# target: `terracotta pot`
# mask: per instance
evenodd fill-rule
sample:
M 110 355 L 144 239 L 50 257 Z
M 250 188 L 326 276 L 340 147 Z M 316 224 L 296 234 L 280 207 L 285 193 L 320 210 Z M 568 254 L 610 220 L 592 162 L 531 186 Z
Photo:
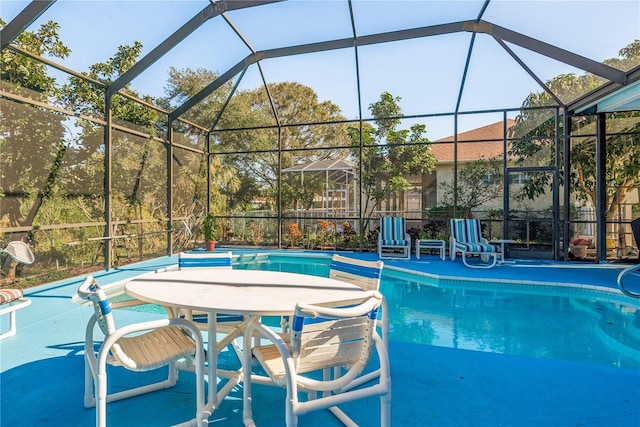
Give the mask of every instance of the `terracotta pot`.
M 215 249 L 216 241 L 205 241 L 206 251 L 214 251 Z

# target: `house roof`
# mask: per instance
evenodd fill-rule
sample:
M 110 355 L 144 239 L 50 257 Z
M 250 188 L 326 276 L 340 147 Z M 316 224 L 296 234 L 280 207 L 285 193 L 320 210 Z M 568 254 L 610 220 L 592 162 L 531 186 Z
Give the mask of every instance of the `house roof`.
M 470 161 L 482 158 L 487 159 L 502 156 L 503 152 L 504 128 L 504 122 L 500 121 L 495 123 L 458 134 L 458 161 Z M 434 141 L 431 150 L 438 162 L 453 162 L 454 158 L 454 144 L 450 144 L 455 140 L 453 135 Z M 507 119 L 507 129 L 511 127 L 515 124 L 515 120 L 511 119 Z

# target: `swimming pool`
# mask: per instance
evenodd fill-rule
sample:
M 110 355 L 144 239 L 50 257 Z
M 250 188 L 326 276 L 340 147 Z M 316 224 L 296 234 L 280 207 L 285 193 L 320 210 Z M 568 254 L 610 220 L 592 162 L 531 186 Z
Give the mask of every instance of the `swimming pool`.
M 552 286 L 437 279 L 385 268 L 380 289 L 387 299 L 390 313 L 390 341 L 405 342 L 451 348 L 595 364 L 625 368 L 640 369 L 640 306 L 637 301 L 608 292 Z M 272 256 L 234 262 L 234 268 L 274 270 L 328 276 L 330 262 L 329 258 Z

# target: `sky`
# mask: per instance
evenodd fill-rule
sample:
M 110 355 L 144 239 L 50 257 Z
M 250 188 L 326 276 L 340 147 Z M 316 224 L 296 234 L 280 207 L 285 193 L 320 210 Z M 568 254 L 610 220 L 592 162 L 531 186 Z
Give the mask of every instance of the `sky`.
M 368 116 L 367 108 L 384 90 L 401 98 L 400 105 L 405 115 L 432 114 L 455 111 L 471 35 L 465 32 L 358 48 L 357 60 L 360 76 L 363 115 Z M 45 21 L 52 20 L 60 24 L 59 37 L 73 51 L 69 58 L 55 61 L 77 71 L 86 71 L 91 64 L 103 62 L 114 54 L 120 45 L 142 42 L 144 56 L 209 4 L 206 0 L 158 1 L 78 1 L 58 0 L 28 29 L 34 31 Z M 599 62 L 617 55 L 619 50 L 640 37 L 640 0 L 614 1 L 492 1 L 482 16 L 484 20 L 571 51 Z M 234 25 L 245 37 L 252 49 L 259 50 L 350 37 L 352 31 L 348 3 L 344 0 L 298 0 L 226 13 Z M 476 37 L 460 104 L 460 112 L 519 107 L 529 93 L 542 91 L 537 84 L 491 36 L 481 34 Z M 207 22 L 132 82 L 132 88 L 142 94 L 163 97 L 169 68 L 204 68 L 222 73 L 246 57 L 250 51 L 228 23 L 218 17 Z M 356 56 L 353 49 L 338 50 L 262 61 L 262 72 L 268 82 L 296 81 L 312 87 L 321 101 L 330 101 L 338 105 L 348 119 L 358 118 L 359 112 L 356 84 Z M 476 18 L 484 2 L 480 0 L 460 1 L 357 1 L 353 5 L 356 29 L 359 36 Z M 513 45 L 508 46 L 544 81 L 563 73 L 583 74 L 580 70 Z M 454 133 L 452 118 L 429 117 L 415 120 L 427 124 L 429 139 L 434 140 Z M 501 114 L 490 113 L 477 116 L 460 116 L 459 132 L 500 120 Z M 16 16 L 29 2 L 4 0 L 0 5 L 0 15 L 6 22 Z M 257 66 L 251 65 L 239 85 L 239 89 L 253 89 L 261 83 L 261 75 Z M 60 78 L 65 78 L 64 72 L 52 71 Z

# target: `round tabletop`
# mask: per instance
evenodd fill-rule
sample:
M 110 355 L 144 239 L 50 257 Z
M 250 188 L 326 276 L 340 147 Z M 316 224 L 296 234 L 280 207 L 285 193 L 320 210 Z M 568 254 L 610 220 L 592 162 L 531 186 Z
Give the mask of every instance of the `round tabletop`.
M 310 275 L 294 273 L 254 270 L 223 270 L 185 269 L 159 273 L 131 280 L 125 286 L 126 293 L 135 298 L 164 306 L 181 307 L 189 309 L 234 314 L 277 315 L 286 315 L 292 313 L 297 302 L 316 303 L 354 299 L 361 297 L 364 291 L 358 286 L 338 280 Z

